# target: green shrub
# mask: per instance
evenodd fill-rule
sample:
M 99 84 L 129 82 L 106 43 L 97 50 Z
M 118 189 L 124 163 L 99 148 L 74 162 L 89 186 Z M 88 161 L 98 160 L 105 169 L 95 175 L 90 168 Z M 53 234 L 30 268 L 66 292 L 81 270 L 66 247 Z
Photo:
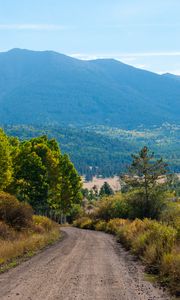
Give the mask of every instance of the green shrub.
M 128 221 L 125 225 L 125 226 L 119 228 L 119 229 L 117 232 L 117 238 L 119 242 L 123 243 L 125 247 L 129 249 L 132 245 L 132 241 L 136 238 L 135 237 L 146 229 L 148 220 L 146 218 L 146 222 L 139 219 L 137 219 L 132 222 L 128 223 Z
M 144 190 L 142 189 L 134 189 L 124 194 L 124 196 L 128 204 L 129 208 L 129 218 L 131 219 L 135 219 L 137 218 L 142 219 L 146 218 L 155 219 L 159 219 L 160 216 L 162 212 L 165 208 L 167 203 L 167 200 L 172 197 L 173 197 L 173 194 L 163 191 L 157 187 L 149 191 L 149 196 L 148 201 L 145 197 Z
M 170 226 L 163 225 L 155 221 L 152 221 L 149 227 L 150 228 L 147 228 L 146 232 L 141 233 L 137 238 L 133 240 L 132 245 L 133 252 L 141 257 L 148 267 L 152 269 L 154 271 L 158 271 L 162 260 L 163 255 L 171 252 L 174 245 L 175 244 L 176 232 L 173 228 L 169 227 Z
M 162 262 L 160 269 L 161 280 L 167 285 L 168 285 L 171 290 L 171 292 L 177 296 L 180 296 L 180 250 L 179 252 L 180 249 L 177 250 L 169 254 L 165 254 L 163 257 Z
M 180 203 L 176 202 L 174 203 L 169 203 L 167 207 L 162 213 L 160 217 L 161 221 L 165 222 L 164 223 L 169 225 L 173 227 L 177 230 L 177 237 L 179 241 L 180 239 Z
M 9 194 L 2 192 L 0 194 L 0 220 L 13 227 L 18 230 L 22 229 L 31 225 L 32 221 L 32 217 L 33 211 L 30 205 L 23 203 L 19 202 L 15 197 Z
M 95 230 L 98 231 L 106 231 L 107 223 L 104 221 L 101 220 L 99 221 L 95 224 Z
M 103 197 L 101 200 L 97 201 L 96 208 L 94 216 L 95 218 L 100 219 L 107 221 L 114 218 L 127 218 L 128 216 L 128 204 L 126 200 L 124 198 L 122 194 L 115 194 L 115 195 L 108 197 Z
M 106 227 L 106 231 L 113 234 L 116 234 L 120 228 L 125 226 L 128 222 L 128 220 L 122 219 L 115 218 L 117 219 L 112 219 L 108 222 Z
M 78 218 L 80 218 L 83 214 L 84 211 L 83 210 L 82 206 L 79 204 L 74 204 L 72 207 L 68 216 L 68 221 L 71 223 Z
M 40 231 L 38 232 L 40 233 L 44 231 L 48 232 L 52 230 L 54 227 L 55 224 L 57 224 L 48 218 L 44 216 L 37 215 L 33 215 L 33 225 L 35 225 L 36 232 Z
M 146 219 L 144 221 L 137 219 L 130 223 L 127 223 L 117 231 L 118 238 L 127 248 L 132 249 L 132 252 L 138 256 L 144 261 L 148 268 L 154 272 L 158 272 L 162 261 L 163 255 L 171 252 L 175 244 L 176 238 L 177 233 L 175 229 L 171 227 L 152 220 Z
M 88 217 L 84 217 L 80 218 L 73 222 L 73 225 L 76 227 L 83 229 L 94 229 L 94 224 L 93 220 Z

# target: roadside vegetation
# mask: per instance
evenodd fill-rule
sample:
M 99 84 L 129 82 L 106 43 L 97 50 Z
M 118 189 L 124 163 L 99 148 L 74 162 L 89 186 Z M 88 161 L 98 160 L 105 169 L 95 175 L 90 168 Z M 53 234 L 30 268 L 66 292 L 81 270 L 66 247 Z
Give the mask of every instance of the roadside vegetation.
M 20 202 L 13 196 L 9 194 L 1 192 L 0 195 L 0 271 L 3 271 L 7 269 L 12 266 L 14 266 L 18 263 L 20 258 L 29 257 L 36 253 L 37 251 L 50 244 L 51 244 L 60 238 L 60 230 L 59 225 L 48 218 L 43 216 L 33 215 L 33 211 L 30 205 Z
M 39 250 L 48 245 L 53 243 L 59 239 L 61 235 L 58 223 L 66 219 L 66 215 L 76 215 L 76 207 L 79 207 L 82 199 L 81 192 L 81 180 L 68 155 L 62 154 L 55 139 L 50 140 L 45 136 L 31 139 L 23 142 L 13 137 L 8 137 L 0 128 L 0 270 L 3 271 L 17 264 L 22 258 L 31 256 Z M 57 221 L 56 224 L 53 220 Z
M 178 197 L 179 189 L 179 179 L 175 176 L 169 175 L 167 166 L 162 159 L 155 159 L 154 154 L 150 152 L 148 148 L 144 147 L 138 154 L 132 156 L 132 163 L 129 169 L 129 174 L 125 176 L 121 176 L 122 191 L 113 195 L 100 195 L 94 200 L 91 199 L 86 205 L 83 214 L 81 210 L 78 219 L 74 221 L 74 226 L 84 229 L 90 229 L 107 232 L 115 235 L 118 241 L 123 244 L 125 248 L 129 250 L 135 255 L 142 260 L 146 267 L 147 272 L 156 276 L 162 285 L 168 286 L 173 294 L 180 296 L 180 201 Z

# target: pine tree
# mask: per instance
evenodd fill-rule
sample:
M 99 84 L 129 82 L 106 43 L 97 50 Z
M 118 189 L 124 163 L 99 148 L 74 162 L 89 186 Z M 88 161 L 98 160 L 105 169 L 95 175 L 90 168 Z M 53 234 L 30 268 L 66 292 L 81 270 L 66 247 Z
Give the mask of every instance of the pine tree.
M 130 171 L 133 176 L 132 178 L 131 176 L 131 185 L 136 186 L 142 188 L 144 188 L 144 192 L 146 201 L 148 201 L 151 189 L 157 185 L 157 181 L 161 176 L 166 174 L 167 172 L 167 165 L 163 160 L 162 158 L 155 160 L 154 157 L 154 153 L 149 151 L 148 147 L 144 146 L 140 151 L 138 155 L 132 155 L 133 160 L 132 163 L 130 167 Z
M 101 188 L 99 193 L 99 197 L 100 195 L 101 197 L 107 195 L 107 196 L 111 195 L 115 194 L 114 193 L 110 185 L 106 182 L 105 181 Z
M 132 155 L 133 160 L 131 165 L 129 169 L 130 173 L 128 176 L 124 176 L 123 178 L 126 183 L 132 190 L 131 197 L 130 201 L 133 207 L 134 211 L 134 216 L 136 209 L 140 211 L 138 217 L 147 217 L 156 218 L 160 212 L 164 204 L 163 194 L 165 190 L 164 187 L 167 181 L 163 177 L 167 172 L 167 165 L 162 158 L 158 159 L 155 159 L 154 154 L 145 145 L 140 151 L 137 155 Z M 161 178 L 162 182 L 158 183 Z

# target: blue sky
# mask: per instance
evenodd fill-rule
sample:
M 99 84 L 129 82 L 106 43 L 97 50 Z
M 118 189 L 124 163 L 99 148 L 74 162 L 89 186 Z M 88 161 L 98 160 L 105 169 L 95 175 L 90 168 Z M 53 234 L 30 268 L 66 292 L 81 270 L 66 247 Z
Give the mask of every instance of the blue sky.
M 142 68 L 161 73 L 168 72 L 180 74 L 180 0 L 75 0 L 15 0 L 0 0 L 0 51 L 4 51 L 14 48 L 23 48 L 37 50 L 52 50 L 83 59 L 104 58 L 115 58 L 132 65 Z

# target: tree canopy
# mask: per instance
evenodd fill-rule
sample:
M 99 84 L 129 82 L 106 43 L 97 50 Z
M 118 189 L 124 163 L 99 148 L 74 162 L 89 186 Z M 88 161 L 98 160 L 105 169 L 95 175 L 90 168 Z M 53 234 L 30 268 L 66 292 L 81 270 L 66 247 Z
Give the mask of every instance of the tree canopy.
M 82 198 L 81 193 L 81 179 L 69 158 L 66 154 L 62 155 L 56 139 L 48 139 L 47 136 L 42 136 L 23 141 L 13 138 L 8 138 L 2 130 L 0 130 L 0 190 L 5 190 L 16 196 L 20 200 L 29 203 L 35 211 L 43 213 L 52 208 L 57 213 L 67 213 L 71 209 L 73 204 L 81 203 L 80 202 Z
M 0 129 L 0 190 L 2 190 L 6 188 L 10 183 L 12 179 L 12 164 L 11 149 L 10 144 L 8 138 L 5 134 L 1 128 Z

